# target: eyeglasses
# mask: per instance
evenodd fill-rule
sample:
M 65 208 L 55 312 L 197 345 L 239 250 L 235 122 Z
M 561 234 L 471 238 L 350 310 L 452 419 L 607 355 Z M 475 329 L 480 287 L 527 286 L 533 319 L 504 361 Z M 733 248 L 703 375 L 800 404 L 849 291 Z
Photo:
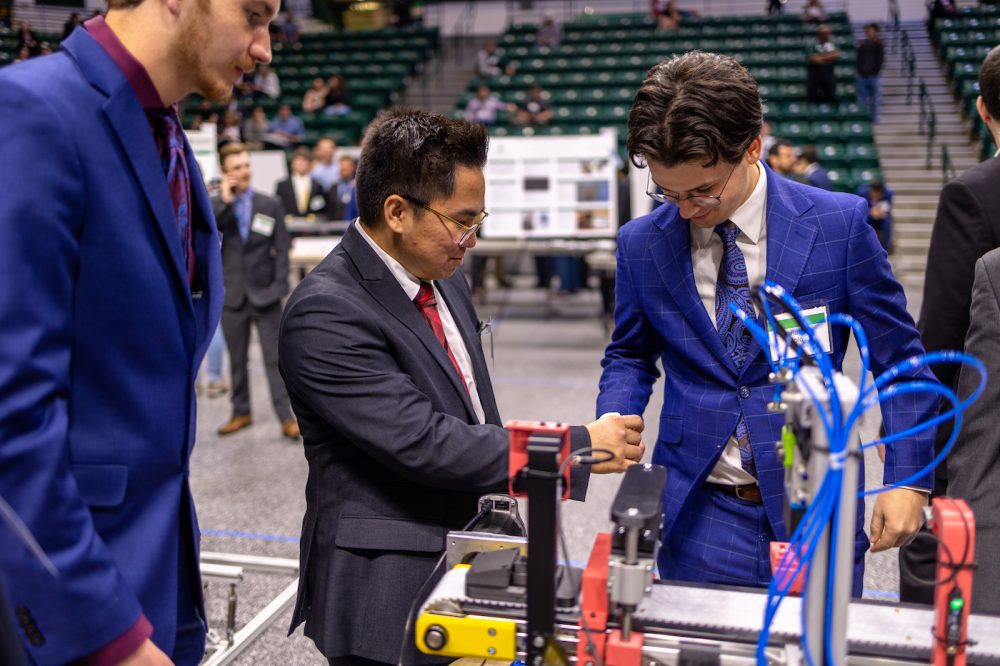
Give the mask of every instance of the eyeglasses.
M 670 203 L 679 206 L 682 201 L 689 201 L 696 206 L 709 208 L 721 205 L 721 197 L 725 190 L 738 164 L 733 166 L 731 171 L 718 195 L 688 195 L 682 198 L 677 196 L 652 191 L 651 185 L 653 182 L 650 174 L 647 170 L 647 195 L 656 201 L 663 203 Z
M 472 224 L 468 225 L 446 214 L 431 207 L 422 201 L 414 197 L 404 194 L 400 194 L 400 196 L 413 204 L 433 213 L 441 218 L 447 219 L 464 230 L 457 242 L 458 245 L 463 245 L 474 235 L 479 231 L 485 220 L 489 215 L 488 211 L 484 210 L 477 214 Z

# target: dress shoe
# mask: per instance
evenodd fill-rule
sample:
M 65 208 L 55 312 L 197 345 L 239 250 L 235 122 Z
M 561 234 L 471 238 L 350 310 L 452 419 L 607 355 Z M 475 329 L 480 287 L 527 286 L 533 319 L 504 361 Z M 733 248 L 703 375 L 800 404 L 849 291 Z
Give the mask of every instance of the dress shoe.
M 221 380 L 217 381 L 212 381 L 207 384 L 207 396 L 210 398 L 220 397 L 229 391 L 229 384 L 224 381 Z
M 300 437 L 300 430 L 296 420 L 292 418 L 281 421 L 281 429 L 283 436 L 292 439 L 296 439 Z
M 252 423 L 252 418 L 249 414 L 234 416 L 217 430 L 218 434 L 223 436 L 232 434 L 251 425 Z

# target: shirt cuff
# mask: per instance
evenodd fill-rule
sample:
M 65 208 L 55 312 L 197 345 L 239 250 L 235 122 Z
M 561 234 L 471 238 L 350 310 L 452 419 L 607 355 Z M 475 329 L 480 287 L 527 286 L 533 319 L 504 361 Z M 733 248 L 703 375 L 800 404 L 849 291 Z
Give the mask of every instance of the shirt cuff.
M 97 651 L 77 662 L 77 666 L 113 666 L 123 661 L 140 647 L 153 634 L 153 627 L 144 614 L 140 614 L 136 622 L 120 636 Z
M 909 490 L 923 494 L 928 495 L 932 494 L 932 490 L 928 488 L 905 485 L 903 486 L 898 486 L 898 488 L 908 489 Z

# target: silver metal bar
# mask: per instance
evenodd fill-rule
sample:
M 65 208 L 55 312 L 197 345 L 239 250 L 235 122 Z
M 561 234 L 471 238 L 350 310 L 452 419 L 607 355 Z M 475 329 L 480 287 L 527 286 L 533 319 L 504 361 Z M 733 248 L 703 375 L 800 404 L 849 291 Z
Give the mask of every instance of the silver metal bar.
M 215 653 L 201 664 L 203 666 L 221 666 L 231 663 L 282 614 L 293 604 L 298 586 L 298 577 L 288 586 L 245 626 L 236 632 L 232 644 L 225 649 Z
M 201 563 L 235 566 L 238 566 L 251 571 L 297 575 L 299 571 L 299 563 L 297 559 L 214 552 L 202 551 L 200 555 Z

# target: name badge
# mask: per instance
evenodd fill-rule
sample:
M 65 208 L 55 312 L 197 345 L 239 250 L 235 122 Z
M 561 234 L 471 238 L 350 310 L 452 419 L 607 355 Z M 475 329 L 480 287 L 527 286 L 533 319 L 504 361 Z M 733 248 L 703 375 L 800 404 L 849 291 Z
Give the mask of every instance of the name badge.
M 800 347 L 804 350 L 806 355 L 813 356 L 814 352 L 811 339 L 804 335 L 795 318 L 789 313 L 775 314 L 775 320 L 790 338 L 794 338 L 800 343 L 799 347 L 794 346 L 786 351 L 785 341 L 775 333 L 769 321 L 767 326 L 771 357 L 775 359 L 780 358 L 796 358 Z M 832 340 L 828 320 L 828 306 L 819 306 L 800 311 L 803 319 L 812 326 L 822 349 L 831 354 Z
M 252 219 L 251 227 L 251 231 L 264 236 L 269 237 L 273 234 L 275 223 L 275 218 L 260 213 L 256 213 Z
M 309 210 L 314 211 L 318 211 L 323 209 L 326 205 L 326 201 L 324 197 L 318 195 L 313 197 L 310 201 L 309 206 Z

